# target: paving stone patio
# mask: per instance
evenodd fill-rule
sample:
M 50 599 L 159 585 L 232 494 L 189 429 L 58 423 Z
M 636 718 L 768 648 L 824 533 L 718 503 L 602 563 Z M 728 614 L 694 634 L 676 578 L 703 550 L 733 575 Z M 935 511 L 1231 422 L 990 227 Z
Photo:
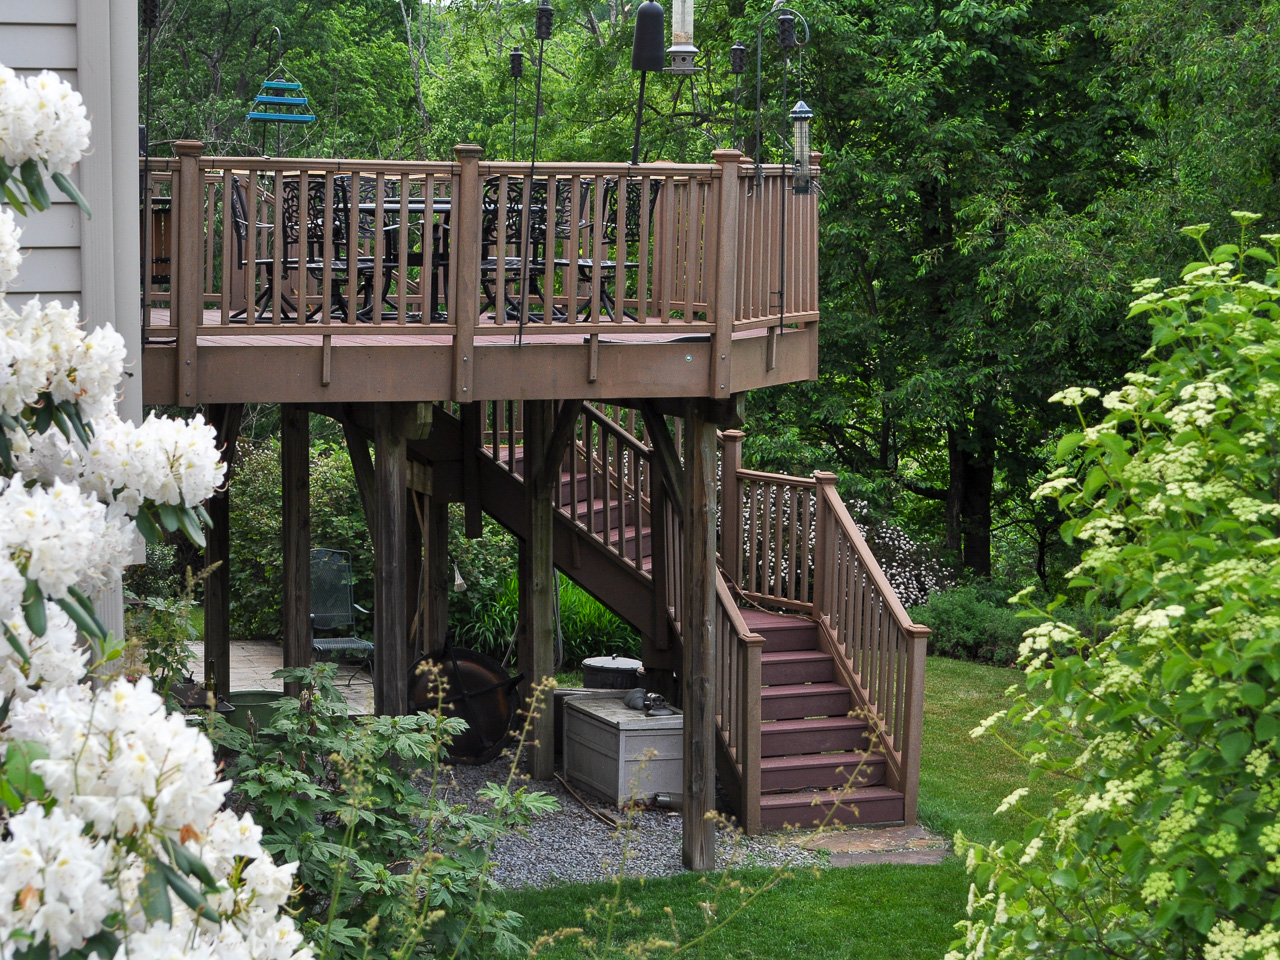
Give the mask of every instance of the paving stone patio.
M 231 645 L 230 686 L 232 691 L 253 690 L 283 690 L 283 681 L 271 675 L 283 667 L 283 647 L 276 641 L 233 641 Z M 358 666 L 347 663 L 339 663 L 337 685 L 353 714 L 370 714 L 373 710 L 373 695 L 370 675 Z

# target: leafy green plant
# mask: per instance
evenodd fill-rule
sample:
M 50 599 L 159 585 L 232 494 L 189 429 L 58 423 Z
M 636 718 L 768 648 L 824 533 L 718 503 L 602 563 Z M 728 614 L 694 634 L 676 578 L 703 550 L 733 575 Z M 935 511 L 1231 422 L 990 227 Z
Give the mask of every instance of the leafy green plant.
M 492 907 L 485 896 L 491 885 L 486 873 L 489 845 L 500 835 L 555 807 L 555 800 L 543 794 L 490 783 L 481 795 L 492 804 L 492 814 L 485 817 L 448 804 L 435 793 L 436 775 L 449 738 L 464 729 L 463 721 L 429 712 L 399 717 L 349 717 L 344 701 L 333 685 L 333 666 L 325 663 L 314 667 L 277 671 L 276 676 L 304 684 L 301 698 L 282 698 L 269 724 L 248 734 L 215 717 L 210 720 L 214 742 L 238 752 L 231 768 L 234 783 L 232 802 L 237 812 L 252 811 L 264 830 L 263 847 L 278 858 L 298 862 L 299 889 L 294 902 L 303 931 L 326 960 L 350 960 L 372 956 L 418 957 L 508 955 L 522 946 L 515 935 L 520 915 Z M 426 793 L 414 786 L 414 776 L 423 770 L 431 776 Z
M 1210 250 L 1202 244 L 1207 224 L 1189 229 L 1206 258 L 1185 268 L 1181 284 L 1163 290 L 1160 280 L 1142 281 L 1130 314 L 1148 314 L 1154 331 L 1149 366 L 1102 400 L 1107 415 L 1061 440 L 1058 453 L 1065 465 L 1039 491 L 1057 498 L 1070 517 L 1063 534 L 1089 543 L 1071 586 L 1087 591 L 1088 603 L 1117 603 L 1113 634 L 1095 641 L 1054 619 L 1029 630 L 1021 648 L 1028 690 L 1013 700 L 1007 716 L 1030 739 L 1018 748 L 1036 775 L 1065 772 L 1073 785 L 1059 792 L 1049 813 L 1033 817 L 1020 841 L 967 847 L 975 886 L 954 956 L 1201 957 L 1252 960 L 1273 955 L 1280 938 L 1280 783 L 1273 777 L 1280 755 L 1280 276 L 1280 234 L 1263 236 L 1271 250 L 1247 245 L 1244 232 L 1256 216 L 1237 212 L 1242 241 Z M 1068 388 L 1054 399 L 1078 410 L 1100 394 L 1092 388 Z M 1238 271 L 1237 260 L 1264 267 L 1261 283 Z M 1018 789 L 1001 806 L 1018 808 L 1026 791 Z M 1000 721 L 1003 711 L 974 730 L 979 736 Z
M 258 442 L 241 441 L 238 450 L 238 464 L 230 488 L 231 530 L 231 624 L 233 636 L 244 638 L 277 638 L 282 630 L 281 586 L 282 582 L 280 452 L 278 436 Z M 322 436 L 312 441 L 310 495 L 312 544 L 350 552 L 352 561 L 354 602 L 369 611 L 373 608 L 373 552 L 350 460 L 342 443 L 336 438 Z M 356 634 L 367 635 L 372 631 L 371 617 L 356 610 Z
M 195 574 L 188 567 L 185 572 L 185 585 L 177 596 L 160 595 L 141 598 L 138 605 L 126 611 L 126 640 L 135 647 L 142 664 L 159 692 L 166 694 L 172 684 L 192 675 L 191 666 L 197 656 L 192 646 L 201 641 L 203 634 L 203 610 L 196 596 L 198 586 L 208 575 L 212 567 Z

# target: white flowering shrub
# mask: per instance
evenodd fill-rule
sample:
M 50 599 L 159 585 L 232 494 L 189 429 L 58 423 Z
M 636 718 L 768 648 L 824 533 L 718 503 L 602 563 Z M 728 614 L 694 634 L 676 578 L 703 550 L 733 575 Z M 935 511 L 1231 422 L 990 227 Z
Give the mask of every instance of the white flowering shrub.
M 1090 642 L 1067 624 L 1051 621 L 1027 631 L 1020 650 L 1028 691 L 1014 699 L 1007 716 L 1028 735 L 1021 749 L 1036 775 L 1064 774 L 1053 811 L 1033 822 L 1021 839 L 987 847 L 956 841 L 974 876 L 968 914 L 950 957 L 1025 956 L 1204 958 L 1208 960 L 1275 958 L 1280 950 L 1280 781 L 1276 775 L 1280 732 L 1280 331 L 1280 234 L 1263 237 L 1272 249 L 1246 246 L 1243 229 L 1256 217 L 1241 212 L 1242 242 L 1219 247 L 1185 270 L 1182 283 L 1166 290 L 1155 280 L 1139 284 L 1132 314 L 1148 313 L 1155 331 L 1149 366 L 1112 394 L 1068 389 L 1056 399 L 1082 410 L 1099 400 L 1107 414 L 1061 441 L 1059 456 L 1077 458 L 1041 488 L 1071 516 L 1063 532 L 1088 544 L 1073 579 L 1092 602 L 1117 605 L 1114 633 Z M 1237 269 L 1237 261 L 1259 268 L 1260 282 Z M 994 736 L 993 720 L 973 732 Z M 1207 227 L 1188 228 L 1200 243 Z
M 125 354 L 122 338 L 108 327 L 87 333 L 79 327 L 77 307 L 31 300 L 15 307 L 6 295 L 20 268 L 19 235 L 11 209 L 0 205 L 0 629 L 6 642 L 0 646 L 0 957 L 27 960 L 96 955 L 104 960 L 182 957 L 284 958 L 309 956 L 293 921 L 280 913 L 293 885 L 294 863 L 279 868 L 264 852 L 254 820 L 221 810 L 228 783 L 220 782 L 208 738 L 166 710 L 148 681 L 117 680 L 95 691 L 86 679 L 95 658 L 119 655 L 119 641 L 106 635 L 83 591 L 120 571 L 140 537 L 180 528 L 202 543 L 200 504 L 223 479 L 212 430 L 198 417 L 191 423 L 152 417 L 139 426 L 119 420 L 113 405 Z M 46 176 L 77 200 L 66 176 L 88 144 L 88 124 L 80 97 L 51 73 L 24 80 L 0 65 L 0 186 L 9 205 L 22 211 L 47 208 Z

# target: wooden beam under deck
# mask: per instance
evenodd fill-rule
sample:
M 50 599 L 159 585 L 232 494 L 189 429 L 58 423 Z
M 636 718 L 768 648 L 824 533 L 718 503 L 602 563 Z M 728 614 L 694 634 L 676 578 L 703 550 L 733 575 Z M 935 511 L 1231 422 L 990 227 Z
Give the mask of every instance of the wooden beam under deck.
M 196 341 L 195 401 L 203 403 L 271 402 L 292 403 L 356 403 L 390 401 L 439 401 L 452 399 L 454 384 L 454 347 L 449 335 L 417 334 L 352 334 L 324 338 L 313 324 L 296 333 L 201 336 Z M 708 378 L 713 346 L 709 339 L 681 340 L 678 327 L 667 332 L 617 333 L 601 330 L 594 380 L 589 378 L 590 348 L 582 324 L 569 333 L 529 337 L 519 346 L 513 334 L 476 336 L 469 394 L 473 400 L 582 398 L 589 401 L 628 397 L 709 397 L 715 391 Z M 734 334 L 732 342 L 731 391 L 735 393 L 775 384 L 816 379 L 818 331 L 816 322 L 786 329 L 778 340 L 776 363 L 768 368 L 768 332 L 762 328 Z M 150 343 L 143 349 L 143 402 L 187 405 L 177 391 L 178 351 L 172 343 Z

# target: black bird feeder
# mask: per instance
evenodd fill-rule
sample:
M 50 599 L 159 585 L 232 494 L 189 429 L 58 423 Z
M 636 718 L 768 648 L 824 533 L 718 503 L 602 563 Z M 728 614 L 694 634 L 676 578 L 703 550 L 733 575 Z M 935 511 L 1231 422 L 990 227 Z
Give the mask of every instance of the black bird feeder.
M 510 75 L 513 80 L 513 109 L 512 152 L 511 159 L 515 160 L 517 156 L 518 91 L 519 79 L 523 76 L 524 68 L 524 54 L 517 45 L 509 55 Z
M 664 32 L 664 8 L 653 0 L 645 0 L 636 12 L 631 66 L 634 71 L 640 71 L 640 87 L 637 106 L 631 163 L 639 163 L 640 138 L 644 101 L 645 81 L 648 72 L 663 70 L 665 65 Z

